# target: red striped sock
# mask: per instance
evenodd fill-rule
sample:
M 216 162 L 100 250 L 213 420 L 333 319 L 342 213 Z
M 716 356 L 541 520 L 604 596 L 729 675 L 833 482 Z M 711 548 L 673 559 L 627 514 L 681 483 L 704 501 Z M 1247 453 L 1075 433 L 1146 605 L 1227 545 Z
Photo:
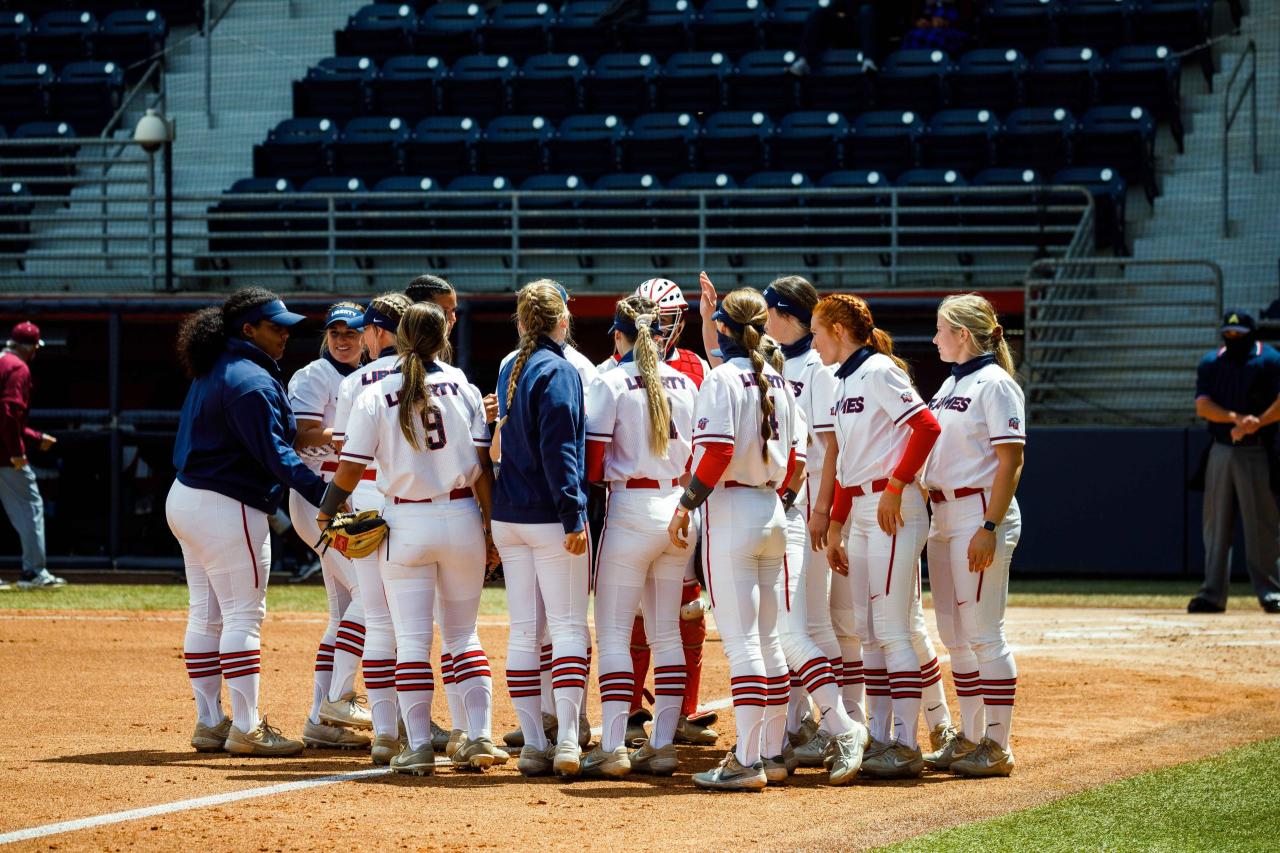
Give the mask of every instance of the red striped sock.
M 460 684 L 472 679 L 482 677 L 492 677 L 491 666 L 483 649 L 475 649 L 471 651 L 462 653 L 452 660 L 452 676 L 455 683 Z

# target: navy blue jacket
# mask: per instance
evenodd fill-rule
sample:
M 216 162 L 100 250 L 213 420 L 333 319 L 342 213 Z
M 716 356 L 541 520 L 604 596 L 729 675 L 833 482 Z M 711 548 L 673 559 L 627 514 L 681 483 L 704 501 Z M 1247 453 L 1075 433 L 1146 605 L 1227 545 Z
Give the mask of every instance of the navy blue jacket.
M 521 372 L 509 414 L 506 410 L 505 392 L 514 358 L 500 372 L 498 381 L 500 414 L 509 416 L 501 431 L 501 464 L 493 496 L 492 518 L 499 521 L 531 524 L 560 522 L 566 534 L 584 529 L 587 500 L 585 488 L 585 417 L 583 385 L 577 372 L 563 356 L 563 347 L 543 336 Z
M 189 487 L 217 492 L 266 513 L 275 513 L 290 486 L 312 505 L 319 505 L 326 483 L 303 463 L 292 447 L 297 428 L 275 360 L 246 340 L 232 338 L 210 372 L 195 379 L 183 404 L 173 458 L 178 480 Z
M 1196 397 L 1207 397 L 1220 406 L 1242 414 L 1261 415 L 1280 395 L 1280 352 L 1268 344 L 1254 341 L 1247 359 L 1233 360 L 1222 347 L 1205 355 L 1200 362 L 1197 373 Z M 1237 446 L 1271 445 L 1278 429 L 1272 424 L 1238 442 Z M 1208 422 L 1208 429 L 1216 442 L 1231 445 L 1232 424 Z

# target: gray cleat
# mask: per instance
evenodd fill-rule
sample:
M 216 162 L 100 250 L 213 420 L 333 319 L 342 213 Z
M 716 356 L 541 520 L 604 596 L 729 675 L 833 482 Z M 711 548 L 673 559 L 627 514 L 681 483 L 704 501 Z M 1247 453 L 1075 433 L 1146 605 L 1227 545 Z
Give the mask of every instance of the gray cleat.
M 693 774 L 692 779 L 695 785 L 704 789 L 732 791 L 758 791 L 764 789 L 768 783 L 762 762 L 758 762 L 751 767 L 744 767 L 737 759 L 734 751 L 730 751 L 717 767 L 705 772 Z
M 855 729 L 831 739 L 832 758 L 829 767 L 828 783 L 836 786 L 846 784 L 856 776 L 863 764 L 864 751 L 870 739 L 865 727 L 855 723 Z
M 1005 749 L 989 738 L 984 738 L 975 750 L 964 756 L 956 759 L 950 764 L 950 771 L 958 775 L 973 777 L 1010 776 L 1016 764 L 1011 749 Z
M 967 755 L 977 749 L 977 745 L 967 739 L 963 733 L 957 732 L 953 727 L 945 727 L 939 739 L 935 741 L 931 732 L 931 741 L 935 747 L 934 751 L 924 754 L 923 758 L 928 769 L 943 771 L 948 770 L 955 761 Z
M 215 726 L 206 726 L 197 721 L 191 741 L 191 745 L 199 752 L 218 752 L 223 751 L 230 732 L 232 723 L 230 718 L 224 717 L 220 723 Z
M 800 767 L 824 767 L 824 760 L 831 752 L 831 744 L 833 740 L 829 734 L 819 730 L 806 742 L 795 748 L 795 755 Z
M 313 723 L 309 719 L 305 722 L 302 734 L 302 741 L 306 746 L 314 748 L 345 749 L 365 749 L 370 747 L 371 739 L 367 734 L 342 727 L 327 725 L 323 723 Z
M 552 760 L 548 749 L 538 749 L 530 745 L 524 745 L 517 760 L 517 768 L 524 776 L 529 777 L 548 775 L 552 772 Z
M 500 766 L 506 763 L 510 757 L 508 753 L 499 748 L 488 738 L 467 739 L 451 757 L 452 764 L 459 769 L 469 769 L 482 770 L 492 766 Z
M 435 770 L 435 753 L 429 741 L 417 749 L 404 748 L 400 752 L 390 759 L 390 768 L 397 773 L 424 776 L 433 775 Z
M 557 775 L 566 778 L 572 778 L 578 776 L 581 768 L 582 750 L 577 742 L 565 740 L 555 745 L 552 751 L 552 768 Z
M 896 779 L 918 777 L 924 769 L 924 761 L 919 747 L 910 747 L 895 741 L 889 747 L 870 756 L 865 756 L 861 768 L 862 775 L 878 779 Z
M 582 757 L 580 767 L 580 774 L 585 777 L 598 777 L 621 778 L 629 774 L 632 768 L 628 750 L 625 745 L 619 745 L 614 751 L 606 752 L 599 745 L 588 754 Z
M 654 749 L 647 740 L 642 746 L 630 755 L 631 768 L 633 772 L 659 776 L 671 776 L 678 768 L 678 759 L 676 747 L 674 743 L 669 744 L 661 748 Z

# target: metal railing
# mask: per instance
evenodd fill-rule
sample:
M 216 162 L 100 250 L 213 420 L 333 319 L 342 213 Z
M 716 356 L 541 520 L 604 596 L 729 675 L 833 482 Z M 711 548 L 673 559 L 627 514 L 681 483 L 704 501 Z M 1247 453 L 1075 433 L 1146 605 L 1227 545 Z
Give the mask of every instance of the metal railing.
M 1193 422 L 1195 369 L 1199 359 L 1214 343 L 1222 309 L 1223 275 L 1217 264 L 1209 261 L 1177 261 L 1084 257 L 1040 260 L 1031 266 L 1025 282 L 1025 331 L 1023 371 L 1029 418 L 1038 425 L 1070 425 L 1175 426 Z
M 1258 152 L 1257 103 L 1257 51 L 1255 42 L 1250 39 L 1229 77 L 1222 96 L 1221 183 L 1221 232 L 1223 239 L 1230 236 L 1229 212 L 1230 168 L 1230 141 L 1229 134 L 1247 95 L 1250 99 L 1249 117 L 1250 125 L 1250 170 L 1256 174 L 1261 170 Z M 1238 91 L 1235 85 L 1248 60 L 1249 68 Z

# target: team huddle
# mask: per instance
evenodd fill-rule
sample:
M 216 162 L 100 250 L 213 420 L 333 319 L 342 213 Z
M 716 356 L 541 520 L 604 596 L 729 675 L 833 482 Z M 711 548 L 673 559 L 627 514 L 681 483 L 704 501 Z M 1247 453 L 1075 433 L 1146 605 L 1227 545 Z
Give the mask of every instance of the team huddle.
M 248 288 L 185 321 L 178 353 L 194 381 L 182 412 L 167 514 L 185 560 L 191 605 L 183 650 L 198 710 L 193 747 L 249 755 L 290 755 L 311 747 L 369 749 L 374 762 L 401 773 L 432 774 L 441 751 L 455 768 L 480 770 L 510 761 L 526 776 L 617 778 L 636 773 L 671 776 L 680 766 L 677 743 L 713 745 L 715 716 L 698 705 L 707 601 L 729 663 L 736 745 L 716 767 L 691 777 L 702 789 L 759 790 L 807 767 L 824 769 L 829 783 L 919 776 L 926 768 L 968 776 L 1009 775 L 1014 765 L 1010 736 L 1017 672 L 1003 627 L 1011 555 L 1021 532 L 1016 499 L 1025 443 L 1023 399 L 994 309 L 976 293 L 947 297 L 939 307 L 935 346 L 952 374 L 931 398 L 922 397 L 863 298 L 847 294 L 821 295 L 799 275 L 718 296 L 704 273 L 700 299 L 704 358 L 678 346 L 689 304 L 675 282 L 654 278 L 616 304 L 612 357 L 597 367 L 570 345 L 570 295 L 554 280 L 537 280 L 519 290 L 515 320 L 520 341 L 487 396 L 449 361 L 457 295 L 447 281 L 422 275 L 403 292 L 330 307 L 320 357 L 283 383 L 276 365 L 297 316 L 269 291 Z M 259 716 L 260 635 L 271 555 L 266 517 L 286 499 L 296 531 L 320 553 L 330 617 L 317 651 L 312 704 L 300 742 L 286 737 Z M 485 576 L 501 564 L 510 619 L 505 678 L 520 726 L 495 743 L 492 727 L 493 673 L 476 627 Z M 938 633 L 949 652 L 960 716 L 952 719 L 921 603 L 920 555 L 926 550 Z M 440 666 L 451 726 L 432 722 L 434 626 L 441 634 Z M 597 746 L 584 710 L 594 659 L 603 713 Z M 368 543 L 342 527 L 351 512 L 371 521 Z M 221 682 L 229 686 L 231 716 L 222 711 Z M 587 611 L 594 596 L 594 651 Z M 922 713 L 929 743 L 918 741 Z M 360 668 L 367 697 L 355 691 Z

